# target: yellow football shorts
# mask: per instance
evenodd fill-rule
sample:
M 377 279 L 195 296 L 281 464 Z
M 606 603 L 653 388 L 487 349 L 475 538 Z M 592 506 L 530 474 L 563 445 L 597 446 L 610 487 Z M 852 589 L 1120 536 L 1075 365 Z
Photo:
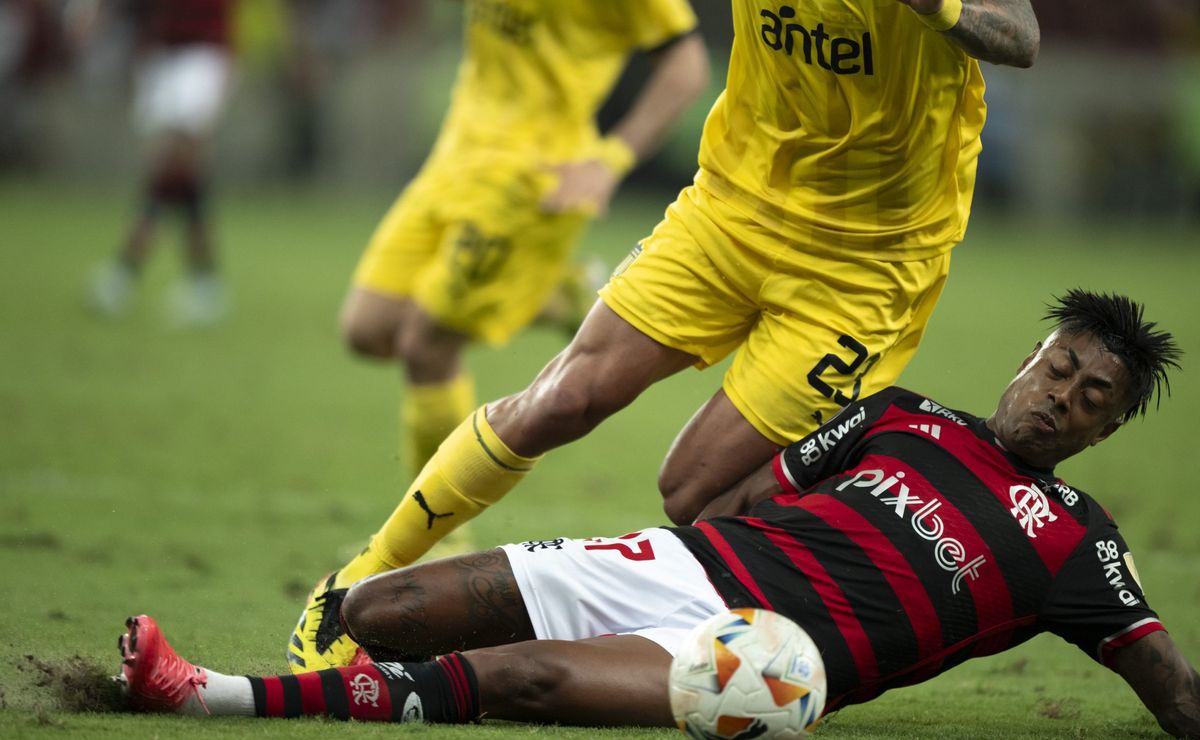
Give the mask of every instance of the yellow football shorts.
M 619 268 L 600 294 L 605 303 L 634 327 L 663 344 L 698 356 L 700 369 L 716 363 L 737 349 L 722 386 L 740 413 L 763 435 L 781 445 L 800 439 L 853 400 L 892 385 L 915 352 L 947 277 L 950 250 L 926 260 L 898 262 L 875 261 L 849 252 L 806 251 L 776 235 L 694 186 L 685 189 L 668 209 L 664 219 Z
M 503 344 L 535 317 L 562 276 L 565 264 L 589 217 L 582 213 L 544 214 L 537 205 L 554 181 L 530 170 L 495 163 L 490 167 L 453 168 L 444 163 L 426 168 L 409 184 L 378 225 L 353 275 L 354 286 L 398 298 L 410 298 L 443 325 L 492 344 Z

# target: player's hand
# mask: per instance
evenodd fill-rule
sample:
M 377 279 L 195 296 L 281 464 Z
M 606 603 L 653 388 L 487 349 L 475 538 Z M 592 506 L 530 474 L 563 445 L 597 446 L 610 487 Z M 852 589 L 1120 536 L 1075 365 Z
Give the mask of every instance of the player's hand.
M 929 15 L 937 12 L 942 9 L 943 0 L 897 0 L 897 1 L 910 7 L 917 13 L 923 15 Z
M 607 212 L 609 203 L 620 181 L 620 177 L 603 162 L 596 159 L 554 165 L 547 168 L 557 179 L 557 186 L 540 201 L 540 209 L 546 213 L 582 212 L 591 215 L 602 215 Z

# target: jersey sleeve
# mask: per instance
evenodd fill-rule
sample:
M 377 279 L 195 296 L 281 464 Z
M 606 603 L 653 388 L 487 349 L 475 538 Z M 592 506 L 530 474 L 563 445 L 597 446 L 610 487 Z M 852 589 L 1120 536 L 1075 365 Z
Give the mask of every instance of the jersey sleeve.
M 644 50 L 652 50 L 665 44 L 675 38 L 695 30 L 698 23 L 695 13 L 687 0 L 632 0 L 624 3 L 611 3 L 612 7 L 619 9 L 624 19 L 629 39 L 635 47 Z
M 1055 582 L 1041 615 L 1042 623 L 1048 630 L 1075 645 L 1100 663 L 1111 667 L 1111 660 L 1115 651 L 1152 632 L 1164 629 L 1155 612 L 1149 607 L 1139 581 L 1131 552 L 1112 521 L 1105 517 L 1104 521 L 1089 528 L 1088 534 L 1055 577 Z
M 886 411 L 899 396 L 908 392 L 892 387 L 849 404 L 826 423 L 804 438 L 788 446 L 777 455 L 773 463 L 776 478 L 786 492 L 799 493 L 822 480 L 852 467 L 854 456 L 860 442 L 870 428 Z

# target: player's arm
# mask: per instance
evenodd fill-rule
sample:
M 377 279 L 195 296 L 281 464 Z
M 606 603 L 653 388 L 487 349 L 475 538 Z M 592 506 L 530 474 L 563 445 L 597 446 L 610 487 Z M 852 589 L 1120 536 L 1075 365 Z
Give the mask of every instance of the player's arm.
M 1037 19 L 1029 0 L 897 0 L 912 8 L 928 25 L 942 32 L 970 55 L 983 61 L 1019 67 L 1031 67 L 1037 56 L 1040 43 L 1040 32 Z
M 684 112 L 707 89 L 709 78 L 709 62 L 705 45 L 699 33 L 691 32 L 672 40 L 651 55 L 652 71 L 628 111 L 611 129 L 604 143 L 606 156 L 561 165 L 555 168 L 559 179 L 559 187 L 542 201 L 542 208 L 550 213 L 584 208 L 602 213 L 626 172 L 658 149 L 668 133 Z
M 708 519 L 719 516 L 735 516 L 745 513 L 753 505 L 783 492 L 783 488 L 776 478 L 772 462 L 769 461 L 733 487 L 710 501 L 696 518 L 696 521 Z
M 1200 677 L 1165 631 L 1155 631 L 1116 651 L 1111 659 L 1111 665 L 1130 685 L 1166 732 L 1177 737 L 1200 737 Z

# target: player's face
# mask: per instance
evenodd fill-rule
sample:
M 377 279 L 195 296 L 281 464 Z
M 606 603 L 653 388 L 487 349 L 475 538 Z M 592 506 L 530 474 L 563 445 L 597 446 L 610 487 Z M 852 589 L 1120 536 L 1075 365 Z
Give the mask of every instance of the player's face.
M 1101 343 L 1088 333 L 1074 335 L 1055 333 L 1026 358 L 1018 374 L 1003 392 L 997 411 L 987 423 L 1004 446 L 1030 464 L 1040 467 L 1049 467 L 1106 438 L 1119 427 L 1121 414 L 1127 409 L 1129 375 L 1120 359 L 1106 350 Z

